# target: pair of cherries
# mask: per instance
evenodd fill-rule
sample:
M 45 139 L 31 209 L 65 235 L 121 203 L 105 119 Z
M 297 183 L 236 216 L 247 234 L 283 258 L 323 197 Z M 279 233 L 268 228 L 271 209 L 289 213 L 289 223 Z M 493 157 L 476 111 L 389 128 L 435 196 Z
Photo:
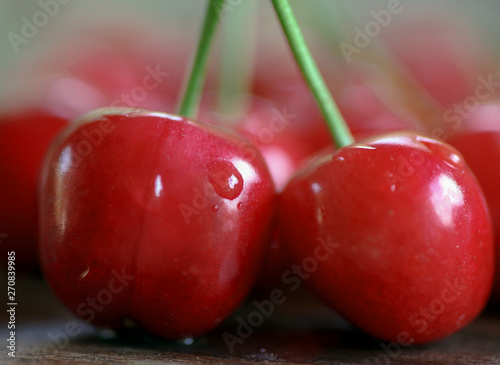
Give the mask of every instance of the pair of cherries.
M 273 180 L 261 152 L 247 140 L 221 127 L 206 125 L 180 116 L 138 109 L 118 108 L 96 111 L 68 125 L 52 144 L 42 165 L 39 189 L 40 260 L 45 276 L 56 294 L 67 307 L 82 317 L 91 311 L 93 323 L 118 327 L 132 322 L 151 333 L 168 338 L 178 338 L 201 335 L 216 326 L 239 305 L 254 283 L 278 218 L 282 243 L 291 256 L 292 264 L 300 265 L 317 256 L 318 240 L 335 242 L 334 253 L 322 258 L 308 280 L 313 289 L 325 302 L 363 330 L 383 340 L 422 343 L 445 337 L 472 321 L 480 312 L 488 299 L 493 279 L 493 238 L 489 213 L 478 183 L 458 152 L 448 145 L 412 132 L 396 132 L 377 136 L 344 147 L 314 160 L 294 175 L 281 193 L 278 205 Z M 116 287 L 116 272 L 129 280 Z
M 40 194 L 41 261 L 47 279 L 60 299 L 74 311 L 89 298 L 96 298 L 112 279 L 114 271 L 125 272 L 135 278 L 101 312 L 95 311 L 94 323 L 118 326 L 124 318 L 131 318 L 148 331 L 168 338 L 203 334 L 232 312 L 251 288 L 267 245 L 275 204 L 273 182 L 259 152 L 246 140 L 213 127 L 164 113 L 121 109 L 116 111 L 100 112 L 69 125 L 52 146 L 44 164 Z M 403 329 L 412 334 L 416 342 L 425 342 L 448 335 L 472 320 L 481 310 L 488 297 L 492 278 L 492 233 L 486 206 L 476 181 L 457 152 L 447 145 L 412 133 L 395 132 L 343 148 L 316 161 L 294 176 L 282 194 L 279 205 L 282 239 L 297 264 L 314 255 L 318 238 L 329 239 L 339 244 L 335 252 L 313 272 L 309 282 L 322 298 L 352 322 L 379 338 L 394 341 Z M 10 161 L 17 166 L 36 164 L 33 155 L 16 155 Z M 45 130 L 61 128 L 64 122 L 55 117 L 52 123 L 45 121 Z M 2 134 L 6 142 L 16 140 L 14 131 Z M 43 123 L 39 115 L 26 115 L 23 119 Z M 191 208 L 188 222 L 182 212 L 182 206 Z M 457 292 L 450 292 L 446 283 L 454 283 Z M 421 320 L 428 324 L 420 334 Z
M 111 111 L 98 111 L 68 126 L 53 144 L 44 161 L 40 189 L 41 261 L 46 278 L 62 302 L 74 311 L 89 298 L 97 298 L 113 278 L 113 272 L 125 272 L 134 277 L 129 284 L 95 315 L 94 324 L 120 326 L 124 319 L 133 319 L 138 326 L 160 336 L 171 338 L 201 335 L 217 325 L 237 307 L 251 288 L 266 249 L 276 204 L 272 179 L 260 154 L 244 139 L 215 127 L 174 115 L 140 110 L 119 109 Z M 353 323 L 378 338 L 395 341 L 405 332 L 417 344 L 445 337 L 467 324 L 479 314 L 488 299 L 493 279 L 493 241 L 489 213 L 479 185 L 457 151 L 444 143 L 410 132 L 393 132 L 350 145 L 318 159 L 295 174 L 282 193 L 279 204 L 280 231 L 296 264 L 315 256 L 319 238 L 335 242 L 338 246 L 311 274 L 309 282 L 321 298 Z M 81 157 L 83 142 L 93 135 L 99 135 L 99 141 L 87 155 Z M 179 209 L 186 205 L 193 210 L 187 222 Z

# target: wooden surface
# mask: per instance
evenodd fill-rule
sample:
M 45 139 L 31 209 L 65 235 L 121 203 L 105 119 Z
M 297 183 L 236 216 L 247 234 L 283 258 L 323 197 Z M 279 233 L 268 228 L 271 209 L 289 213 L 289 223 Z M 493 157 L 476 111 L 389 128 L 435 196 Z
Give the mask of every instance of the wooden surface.
M 134 332 L 129 332 L 117 335 L 111 331 L 97 329 L 77 319 L 60 306 L 42 281 L 29 279 L 19 282 L 17 288 L 19 300 L 17 315 L 17 357 L 13 360 L 2 353 L 1 364 L 158 364 L 168 362 L 180 364 L 282 363 L 293 364 L 492 364 L 500 364 L 500 311 L 488 310 L 474 323 L 462 331 L 443 341 L 422 347 L 400 348 L 391 345 L 388 353 L 383 348 L 388 345 L 369 337 L 356 330 L 325 307 L 312 303 L 306 294 L 299 293 L 282 305 L 247 339 L 235 346 L 233 354 L 228 349 L 223 338 L 224 332 L 235 333 L 238 325 L 237 316 L 246 317 L 254 308 L 250 303 L 243 307 L 229 320 L 209 335 L 196 340 L 190 345 L 179 342 L 166 341 Z M 6 333 L 5 314 L 2 314 L 2 343 Z M 68 327 L 79 334 L 67 333 Z

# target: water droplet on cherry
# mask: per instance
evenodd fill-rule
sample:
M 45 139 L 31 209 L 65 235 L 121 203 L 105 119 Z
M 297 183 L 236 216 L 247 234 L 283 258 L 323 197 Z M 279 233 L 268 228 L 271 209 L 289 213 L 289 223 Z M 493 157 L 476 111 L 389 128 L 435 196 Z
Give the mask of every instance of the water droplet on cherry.
M 222 160 L 213 161 L 209 166 L 209 173 L 208 177 L 210 182 L 219 196 L 226 199 L 232 200 L 238 197 L 243 189 L 243 179 L 240 173 L 231 162 Z
M 243 207 L 243 202 L 242 204 L 241 202 L 237 204 L 237 209 L 240 209 L 240 211 Z
M 214 212 L 218 211 L 219 207 L 218 205 L 214 205 L 213 204 L 212 209 Z
M 457 154 L 451 154 L 450 156 L 450 160 L 457 164 L 459 163 L 461 159 L 460 158 Z

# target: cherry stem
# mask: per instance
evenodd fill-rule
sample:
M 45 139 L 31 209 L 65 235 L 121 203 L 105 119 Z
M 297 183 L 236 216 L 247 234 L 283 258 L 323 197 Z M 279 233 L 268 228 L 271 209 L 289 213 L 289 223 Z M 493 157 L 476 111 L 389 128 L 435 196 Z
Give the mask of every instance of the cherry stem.
M 178 114 L 188 117 L 196 117 L 200 102 L 207 70 L 207 65 L 211 46 L 214 34 L 218 24 L 219 16 L 222 12 L 225 0 L 210 0 L 206 12 L 204 23 L 202 28 L 196 53 L 188 78 L 183 95 L 182 101 L 180 105 Z
M 354 139 L 329 91 L 307 46 L 301 31 L 288 0 L 272 0 L 277 15 L 296 61 L 323 115 L 334 140 L 338 148 L 344 147 L 353 143 Z

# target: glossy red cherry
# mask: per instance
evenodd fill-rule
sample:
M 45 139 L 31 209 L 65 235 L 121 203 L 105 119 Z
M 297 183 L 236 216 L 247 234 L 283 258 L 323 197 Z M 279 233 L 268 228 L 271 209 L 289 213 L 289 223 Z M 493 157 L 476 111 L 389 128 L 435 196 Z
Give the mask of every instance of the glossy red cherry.
M 447 141 L 462 153 L 466 161 L 476 176 L 484 192 L 492 218 L 496 234 L 496 272 L 493 296 L 496 301 L 500 301 L 500 271 L 498 267 L 500 264 L 500 171 L 497 167 L 500 163 L 500 104 L 483 104 L 471 112 L 468 118 L 464 120 L 457 126 L 458 132 L 450 136 Z
M 149 332 L 167 338 L 177 338 L 203 334 L 218 324 L 238 306 L 251 288 L 266 248 L 274 209 L 274 189 L 267 167 L 252 145 L 240 138 L 218 129 L 178 116 L 156 112 L 120 108 L 109 112 L 98 111 L 70 125 L 52 146 L 46 158 L 40 188 L 41 243 L 40 247 L 43 270 L 49 283 L 60 300 L 71 310 L 85 319 L 97 324 L 120 327 L 126 318 Z M 130 279 L 117 282 L 116 274 Z M 101 296 L 107 289 L 112 298 Z M 116 292 L 110 291 L 113 283 Z
M 38 175 L 43 156 L 56 134 L 67 124 L 66 120 L 39 110 L 31 110 L 20 112 L 11 112 L 0 117 L 0 231 L 3 235 L 2 240 L 2 253 L 15 250 L 16 256 L 16 267 L 29 271 L 37 268 L 37 212 L 36 189 Z
M 295 175 L 285 189 L 280 200 L 280 215 L 281 231 L 302 277 L 325 302 L 354 324 L 370 334 L 384 340 L 405 343 L 423 343 L 446 337 L 469 323 L 481 312 L 490 294 L 494 271 L 493 256 L 492 228 L 485 201 L 478 183 L 457 151 L 444 143 L 409 132 L 394 132 L 345 147 L 309 166 Z

